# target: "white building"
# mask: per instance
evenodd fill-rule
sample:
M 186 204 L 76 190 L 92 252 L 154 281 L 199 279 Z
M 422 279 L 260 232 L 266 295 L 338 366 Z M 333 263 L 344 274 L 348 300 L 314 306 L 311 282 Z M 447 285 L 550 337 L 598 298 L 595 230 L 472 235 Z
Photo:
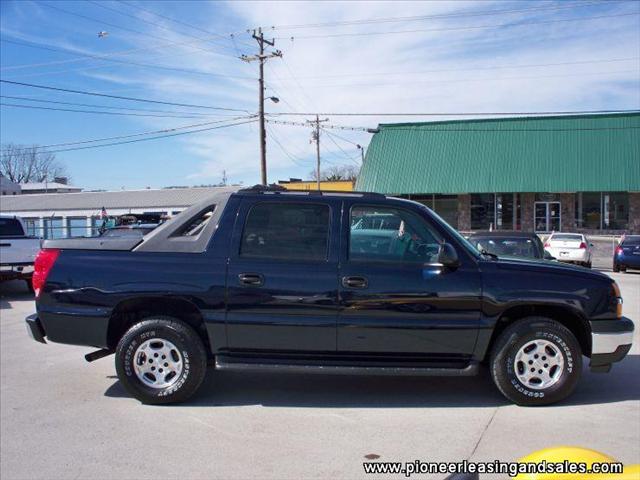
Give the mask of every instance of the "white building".
M 0 195 L 4 196 L 5 195 L 19 195 L 21 192 L 21 188 L 19 184 L 10 180 L 1 174 L 0 175 Z
M 103 207 L 111 218 L 123 215 L 157 216 L 164 215 L 175 215 L 191 205 L 207 198 L 216 191 L 217 187 L 205 188 L 181 188 L 169 189 L 65 193 L 48 193 L 5 196 L 0 198 L 0 213 L 4 215 L 15 215 L 23 218 L 29 234 L 47 238 L 61 238 L 77 236 L 86 236 L 95 234 L 102 224 L 101 213 Z

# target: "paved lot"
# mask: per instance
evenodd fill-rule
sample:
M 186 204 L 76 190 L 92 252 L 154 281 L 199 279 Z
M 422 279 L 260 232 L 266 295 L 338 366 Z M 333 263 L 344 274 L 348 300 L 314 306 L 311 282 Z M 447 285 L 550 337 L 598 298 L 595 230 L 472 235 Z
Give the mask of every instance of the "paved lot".
M 613 274 L 622 287 L 625 314 L 636 321 L 636 337 L 631 355 L 607 375 L 594 375 L 586 371 L 576 392 L 567 403 L 545 408 L 522 408 L 508 404 L 495 389 L 486 373 L 476 378 L 360 378 L 321 376 L 224 374 L 211 372 L 199 396 L 186 405 L 163 407 L 143 406 L 128 397 L 115 376 L 112 356 L 88 365 L 82 357 L 89 349 L 54 344 L 42 345 L 28 339 L 22 319 L 35 308 L 20 284 L 4 285 L 0 291 L 0 348 L 1 381 L 0 396 L 1 452 L 0 477 L 5 480 L 23 478 L 237 478 L 363 478 L 362 463 L 365 454 L 380 454 L 380 460 L 513 460 L 539 448 L 562 444 L 579 445 L 603 451 L 626 463 L 640 463 L 640 274 Z

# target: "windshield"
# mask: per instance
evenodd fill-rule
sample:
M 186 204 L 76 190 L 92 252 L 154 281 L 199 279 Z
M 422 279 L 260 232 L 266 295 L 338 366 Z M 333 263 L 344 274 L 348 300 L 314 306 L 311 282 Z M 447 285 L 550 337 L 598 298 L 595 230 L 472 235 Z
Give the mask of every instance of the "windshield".
M 20 223 L 17 219 L 9 218 L 0 218 L 0 236 L 20 236 L 24 235 L 22 227 Z
M 516 237 L 508 238 L 503 237 L 495 238 L 472 238 L 470 239 L 479 251 L 484 251 L 500 256 L 514 256 L 528 258 L 542 258 L 542 253 L 535 242 L 529 238 Z
M 636 246 L 640 245 L 640 236 L 635 236 L 631 237 L 626 237 L 621 245 L 626 246 Z
M 582 241 L 582 235 L 576 234 L 553 234 L 549 240 L 553 240 L 572 241 Z

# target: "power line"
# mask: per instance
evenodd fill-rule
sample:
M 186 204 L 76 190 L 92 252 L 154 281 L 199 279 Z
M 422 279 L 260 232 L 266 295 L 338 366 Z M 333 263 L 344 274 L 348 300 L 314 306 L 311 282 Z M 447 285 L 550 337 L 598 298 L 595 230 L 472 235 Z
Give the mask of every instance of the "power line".
M 106 105 L 90 104 L 71 102 L 66 102 L 25 97 L 16 96 L 0 95 L 0 98 L 4 98 L 32 102 L 56 104 L 74 106 L 109 109 L 114 110 L 124 110 L 145 112 L 158 113 L 176 114 L 191 115 L 203 117 L 209 117 L 214 115 L 211 114 L 196 112 L 173 111 L 167 110 L 143 109 L 130 107 L 110 106 Z M 214 116 L 225 116 L 224 114 L 218 114 Z
M 368 19 L 361 19 L 333 22 L 329 22 L 310 24 L 296 24 L 273 26 L 270 28 L 276 30 L 281 30 L 307 28 L 321 28 L 360 25 L 366 25 L 380 23 L 406 22 L 458 17 L 488 16 L 533 11 L 540 11 L 555 10 L 571 8 L 579 8 L 589 6 L 605 4 L 602 2 L 577 2 L 572 4 L 554 5 L 549 6 L 518 9 L 497 10 L 493 10 L 473 12 L 462 12 L 414 16 L 396 17 L 387 17 Z
M 556 74 L 536 75 L 503 76 L 499 77 L 466 78 L 460 79 L 430 80 L 413 80 L 406 82 L 395 81 L 391 82 L 355 83 L 327 84 L 314 84 L 312 88 L 334 88 L 354 86 L 367 87 L 371 87 L 387 85 L 396 85 L 400 84 L 404 85 L 421 84 L 445 84 L 460 83 L 505 80 L 534 79 L 547 78 L 559 78 L 580 76 L 581 77 L 587 76 L 608 75 L 628 73 L 637 73 L 636 69 L 596 72 L 577 72 Z
M 530 21 L 524 21 L 516 23 L 496 24 L 471 26 L 457 27 L 446 27 L 430 29 L 419 29 L 390 31 L 368 32 L 355 32 L 331 34 L 306 35 L 291 37 L 275 37 L 276 40 L 285 40 L 328 38 L 386 35 L 393 34 L 417 33 L 426 32 L 467 30 L 512 27 L 525 25 L 544 24 L 550 24 L 564 22 L 572 22 L 587 21 L 600 19 L 640 15 L 640 12 L 631 12 L 629 13 L 624 13 L 565 19 Z
M 366 131 L 370 130 L 366 127 L 356 127 L 336 125 L 324 125 L 323 128 L 328 129 L 342 130 L 361 131 Z M 308 124 L 299 122 L 277 120 L 267 119 L 266 121 L 269 123 L 285 125 L 296 126 L 300 126 L 308 128 Z M 306 113 L 305 116 L 309 116 L 316 115 L 315 113 Z M 271 115 L 290 115 L 287 113 L 283 113 L 281 114 L 268 114 Z M 320 113 L 317 115 L 330 115 L 328 114 Z M 295 115 L 304 115 L 301 113 L 295 113 Z
M 66 146 L 77 145 L 107 141 L 118 140 L 156 134 L 161 134 L 209 125 L 232 121 L 248 118 L 253 118 L 256 116 L 251 116 L 249 117 L 238 117 L 229 119 L 213 121 L 170 128 L 158 130 L 142 132 L 138 133 L 99 138 L 95 139 L 84 140 L 54 144 L 44 145 L 40 145 L 37 147 L 43 149 Z
M 96 145 L 85 146 L 54 150 L 49 150 L 45 152 L 36 152 L 42 154 L 56 153 L 80 150 L 97 148 L 121 145 L 165 138 L 178 136 L 225 128 L 254 122 L 257 120 L 253 119 L 245 121 L 205 128 L 184 132 L 180 132 L 133 140 Z
M 130 2 L 124 0 L 120 0 L 120 2 L 132 8 L 149 13 L 157 17 L 200 31 L 204 33 L 224 39 L 229 39 L 227 36 L 231 37 L 232 41 L 235 42 L 234 35 L 241 32 L 235 32 L 227 34 L 222 34 L 214 33 L 200 27 L 194 25 L 159 13 L 139 6 L 140 5 L 135 5 Z M 242 42 L 245 46 L 253 46 L 248 43 Z
M 228 48 L 232 48 L 228 45 L 221 44 L 212 40 L 205 40 L 201 38 L 188 33 L 176 32 L 176 31 L 157 23 L 142 18 L 136 15 L 133 15 L 111 7 L 105 5 L 97 1 L 93 0 L 88 0 L 93 4 L 97 5 L 101 8 L 114 12 L 125 17 L 139 21 L 170 32 L 175 34 L 184 35 L 204 41 L 212 43 L 217 46 L 228 49 Z M 146 9 L 142 9 L 141 7 L 137 7 L 138 9 L 146 11 L 155 15 L 156 14 Z M 128 6 L 133 8 L 133 6 L 126 3 L 127 2 L 121 2 L 128 5 Z M 158 36 L 153 38 L 159 38 Z M 236 55 L 231 55 L 234 57 Z
M 338 143 L 334 140 L 333 135 L 329 130 L 325 130 L 325 129 L 321 127 L 321 128 L 327 135 L 330 140 L 344 155 L 347 159 L 353 162 L 357 165 L 358 165 L 358 163 L 355 158 L 351 157 Z
M 109 22 L 96 18 L 75 12 L 67 10 L 58 6 L 55 6 L 46 2 L 39 1 L 38 4 L 39 4 L 66 14 L 80 18 L 116 28 L 122 30 L 127 31 L 146 37 L 150 37 L 164 41 L 164 38 L 145 32 Z M 218 52 L 208 52 L 217 55 L 235 58 L 235 55 Z M 108 7 L 99 5 L 104 8 L 111 9 Z M 195 48 L 203 50 L 201 47 L 193 47 Z
M 56 87 L 19 82 L 0 79 L 0 82 L 10 84 L 35 88 L 71 93 L 95 96 L 109 98 L 132 101 L 157 104 L 177 106 L 195 108 L 199 108 L 215 110 L 232 111 L 246 113 L 250 113 L 248 110 L 220 107 L 192 104 L 180 103 L 163 101 L 113 95 L 96 92 L 92 92 L 77 90 L 67 89 Z
M 282 144 L 274 133 L 273 129 L 268 126 L 267 125 L 267 129 L 269 133 L 270 137 L 276 144 L 283 153 L 296 165 L 302 167 L 307 167 L 310 165 L 303 165 L 303 160 L 296 157 L 287 150 Z
M 111 58 L 106 58 L 96 55 L 84 55 L 89 59 L 94 59 L 121 64 L 137 66 L 140 67 L 202 75 L 210 77 L 215 77 L 239 79 L 256 80 L 256 78 L 247 76 L 216 73 L 204 70 L 191 69 L 154 64 Z M 19 76 L 19 78 L 24 78 L 42 76 L 47 76 L 64 73 L 90 70 L 112 66 L 113 65 L 103 64 L 63 70 L 33 73 Z M 52 51 L 67 54 L 75 54 L 75 52 L 68 50 L 35 45 L 3 39 L 0 39 L 0 41 L 37 49 Z M 0 68 L 0 70 L 12 70 L 42 66 L 47 64 L 31 64 L 29 65 L 20 65 Z M 52 65 L 58 62 L 51 62 Z M 170 55 L 160 55 L 166 57 Z M 17 77 L 8 77 L 12 79 Z M 4 75 L 3 78 L 8 78 Z M 178 53 L 173 55 L 180 55 Z
M 460 68 L 437 69 L 409 72 L 366 72 L 366 77 L 375 76 L 395 76 L 416 75 L 436 73 L 467 71 L 526 68 L 556 66 L 577 65 L 597 63 L 610 63 L 623 62 L 635 60 L 640 60 L 640 57 L 627 57 L 611 59 L 580 60 L 549 63 L 521 64 L 485 66 L 479 66 Z M 358 73 L 351 73 L 327 75 L 307 76 L 299 76 L 298 78 L 306 79 L 325 78 L 358 77 L 363 77 L 362 71 Z
M 284 112 L 272 113 L 269 115 L 282 116 L 280 115 L 295 116 L 308 116 L 312 115 L 339 116 L 519 116 L 538 115 L 542 116 L 549 115 L 600 114 L 625 113 L 639 113 L 640 109 L 623 109 L 615 110 L 584 110 L 562 111 L 528 111 L 506 112 L 393 112 L 380 112 L 376 113 L 370 112 L 317 112 Z M 351 129 L 367 130 L 364 127 L 351 127 Z M 289 122 L 288 123 L 293 124 L 296 122 Z M 268 121 L 275 122 L 273 119 Z
M 34 105 L 24 105 L 0 102 L 0 107 L 8 107 L 43 110 L 87 114 L 97 114 L 117 116 L 153 117 L 164 118 L 203 118 L 198 115 L 190 115 L 148 114 L 124 112 L 116 112 L 92 110 L 84 110 L 49 107 Z

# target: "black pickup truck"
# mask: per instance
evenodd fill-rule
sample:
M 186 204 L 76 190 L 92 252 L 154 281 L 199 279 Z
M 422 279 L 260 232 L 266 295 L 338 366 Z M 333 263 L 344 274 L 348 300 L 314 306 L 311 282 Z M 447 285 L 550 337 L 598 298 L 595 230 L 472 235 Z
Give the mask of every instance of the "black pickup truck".
M 25 319 L 34 340 L 98 347 L 85 357 L 90 361 L 114 353 L 119 380 L 134 397 L 145 403 L 167 403 L 187 400 L 199 387 L 209 363 L 217 369 L 268 369 L 291 372 L 392 375 L 473 375 L 486 364 L 499 390 L 510 400 L 520 405 L 542 405 L 559 401 L 573 392 L 581 373 L 583 356 L 589 357 L 592 371 L 607 372 L 630 351 L 634 324 L 623 316 L 618 285 L 604 274 L 554 262 L 507 258 L 479 252 L 436 214 L 419 203 L 372 193 L 289 192 L 257 187 L 241 190 L 225 190 L 186 210 L 143 237 L 47 240 L 37 259 L 34 273 L 37 313 Z

